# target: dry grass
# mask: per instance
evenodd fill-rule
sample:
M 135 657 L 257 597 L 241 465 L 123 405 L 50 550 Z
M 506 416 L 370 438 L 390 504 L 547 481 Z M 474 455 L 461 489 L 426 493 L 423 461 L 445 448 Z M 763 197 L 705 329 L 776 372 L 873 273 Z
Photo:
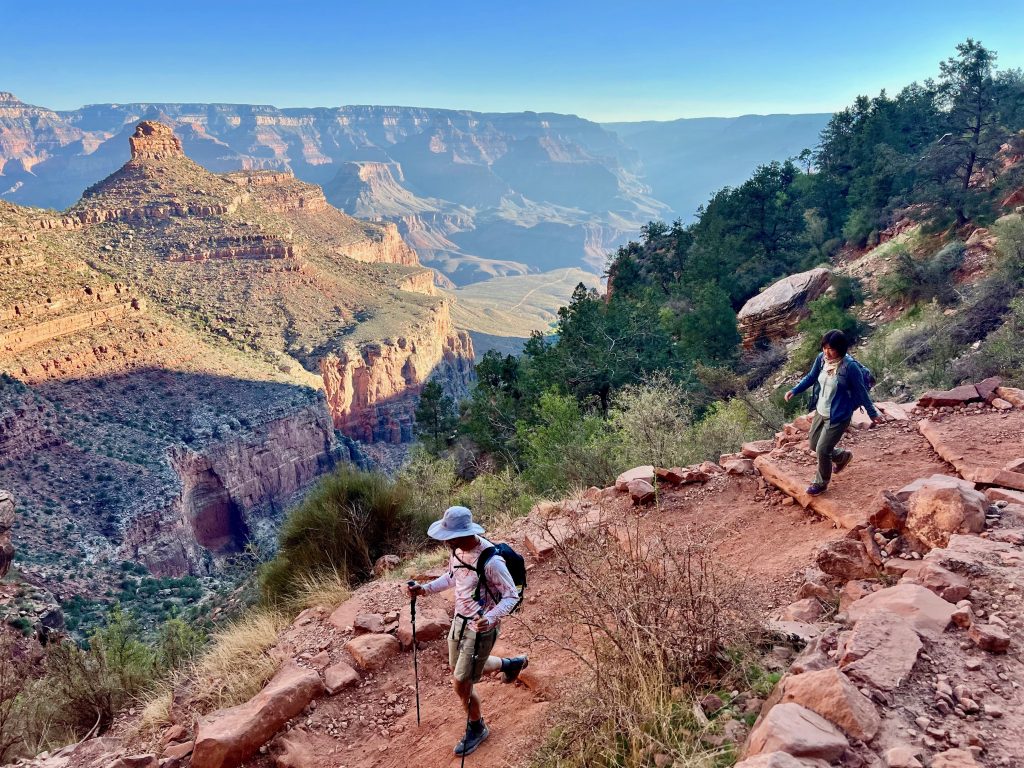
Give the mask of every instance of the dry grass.
M 308 608 L 323 607 L 331 611 L 351 596 L 348 578 L 345 573 L 336 569 L 331 570 L 305 574 L 298 580 L 296 593 L 290 602 L 291 606 L 300 611 Z
M 152 732 L 170 723 L 170 709 L 174 689 L 184 687 L 190 690 L 190 707 L 199 715 L 215 710 L 243 703 L 259 692 L 277 670 L 277 662 L 266 652 L 276 643 L 279 632 L 287 626 L 289 620 L 279 611 L 261 609 L 250 613 L 212 635 L 209 645 L 189 668 L 164 681 L 146 695 L 143 702 L 140 730 Z
M 737 648 L 751 647 L 758 636 L 758 624 L 742 584 L 717 568 L 708 542 L 695 539 L 675 546 L 665 531 L 643 533 L 638 522 L 581 535 L 573 544 L 555 547 L 567 594 L 569 636 L 550 639 L 575 655 L 583 668 L 556 716 L 557 726 L 532 763 L 537 768 L 581 768 L 585 766 L 650 766 L 658 754 L 674 766 L 710 767 L 728 759 L 728 747 L 715 747 L 706 739 L 723 724 L 707 720 L 693 702 L 701 693 L 715 689 L 738 673 Z M 594 538 L 607 535 L 611 541 L 604 543 Z

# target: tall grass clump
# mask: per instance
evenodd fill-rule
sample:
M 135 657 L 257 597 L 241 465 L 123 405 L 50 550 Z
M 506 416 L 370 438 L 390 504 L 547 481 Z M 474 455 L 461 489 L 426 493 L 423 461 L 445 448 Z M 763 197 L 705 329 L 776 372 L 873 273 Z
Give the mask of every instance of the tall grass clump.
M 560 639 L 564 648 L 575 655 L 584 669 L 557 715 L 558 725 L 534 760 L 535 768 L 636 767 L 651 765 L 654 754 L 664 755 L 672 765 L 713 767 L 722 753 L 701 740 L 714 726 L 694 715 L 693 698 L 737 674 L 737 664 L 758 639 L 760 629 L 742 583 L 717 567 L 710 544 L 696 540 L 673 546 L 668 535 L 645 537 L 635 524 L 616 532 L 619 546 L 599 547 L 585 537 L 556 547 L 565 595 L 566 619 L 573 635 Z
M 370 577 L 376 558 L 406 547 L 412 540 L 422 538 L 430 518 L 411 507 L 411 490 L 401 483 L 396 483 L 381 474 L 361 471 L 345 466 L 324 477 L 308 496 L 289 514 L 280 531 L 278 553 L 261 569 L 260 581 L 263 598 L 270 603 L 294 601 L 303 592 L 303 585 L 331 574 L 342 574 L 350 580 L 360 580 Z

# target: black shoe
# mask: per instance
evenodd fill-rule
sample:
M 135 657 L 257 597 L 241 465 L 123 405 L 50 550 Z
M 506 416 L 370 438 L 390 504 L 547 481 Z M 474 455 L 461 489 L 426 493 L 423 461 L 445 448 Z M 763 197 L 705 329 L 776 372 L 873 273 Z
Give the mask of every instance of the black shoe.
M 843 471 L 852 460 L 855 457 L 851 451 L 844 451 L 836 461 L 834 461 L 834 472 L 837 474 Z
M 512 683 L 517 679 L 521 671 L 528 666 L 529 661 L 526 655 L 509 658 L 503 658 L 501 664 L 502 682 L 507 684 Z
M 477 749 L 480 745 L 489 735 L 489 730 L 481 718 L 481 725 L 479 731 L 474 731 L 472 727 L 468 728 L 464 737 L 454 748 L 454 754 L 458 756 L 470 754 Z

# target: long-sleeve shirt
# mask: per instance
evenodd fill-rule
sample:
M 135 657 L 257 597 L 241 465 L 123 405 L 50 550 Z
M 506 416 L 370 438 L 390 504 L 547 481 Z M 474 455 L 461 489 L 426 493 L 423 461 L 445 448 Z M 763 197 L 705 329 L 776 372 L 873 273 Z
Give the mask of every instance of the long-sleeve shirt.
M 879 414 L 871 400 L 859 365 L 848 354 L 838 370 L 838 382 L 829 407 L 829 418 L 832 423 L 839 423 L 849 420 L 856 408 L 863 407 L 872 419 L 876 418 Z M 815 385 L 824 365 L 824 354 L 819 352 L 811 369 L 798 384 L 789 391 L 796 395 Z
M 476 566 L 480 554 L 492 544 L 484 538 L 477 536 L 477 546 L 469 550 L 456 549 L 450 558 L 448 572 L 442 576 L 421 586 L 426 593 L 438 593 L 454 586 L 455 593 L 455 612 L 457 616 L 475 618 L 481 608 L 489 622 L 496 623 L 514 609 L 519 599 L 518 591 L 503 558 L 498 555 L 492 556 L 485 565 L 487 584 L 480 589 L 480 603 L 475 602 L 473 597 L 478 581 Z M 492 593 L 499 598 L 497 604 Z

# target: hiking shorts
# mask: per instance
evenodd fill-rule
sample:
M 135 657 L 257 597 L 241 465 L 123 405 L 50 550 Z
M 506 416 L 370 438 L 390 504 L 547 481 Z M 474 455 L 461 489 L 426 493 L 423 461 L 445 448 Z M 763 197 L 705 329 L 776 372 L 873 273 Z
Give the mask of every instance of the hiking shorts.
M 477 634 L 470 625 L 471 620 L 457 615 L 453 621 L 448 634 L 449 662 L 455 680 L 462 682 L 469 680 L 475 683 L 480 681 L 484 667 L 498 636 L 498 626 L 479 635 L 479 642 L 476 646 L 476 661 L 474 665 L 474 646 L 477 642 Z

